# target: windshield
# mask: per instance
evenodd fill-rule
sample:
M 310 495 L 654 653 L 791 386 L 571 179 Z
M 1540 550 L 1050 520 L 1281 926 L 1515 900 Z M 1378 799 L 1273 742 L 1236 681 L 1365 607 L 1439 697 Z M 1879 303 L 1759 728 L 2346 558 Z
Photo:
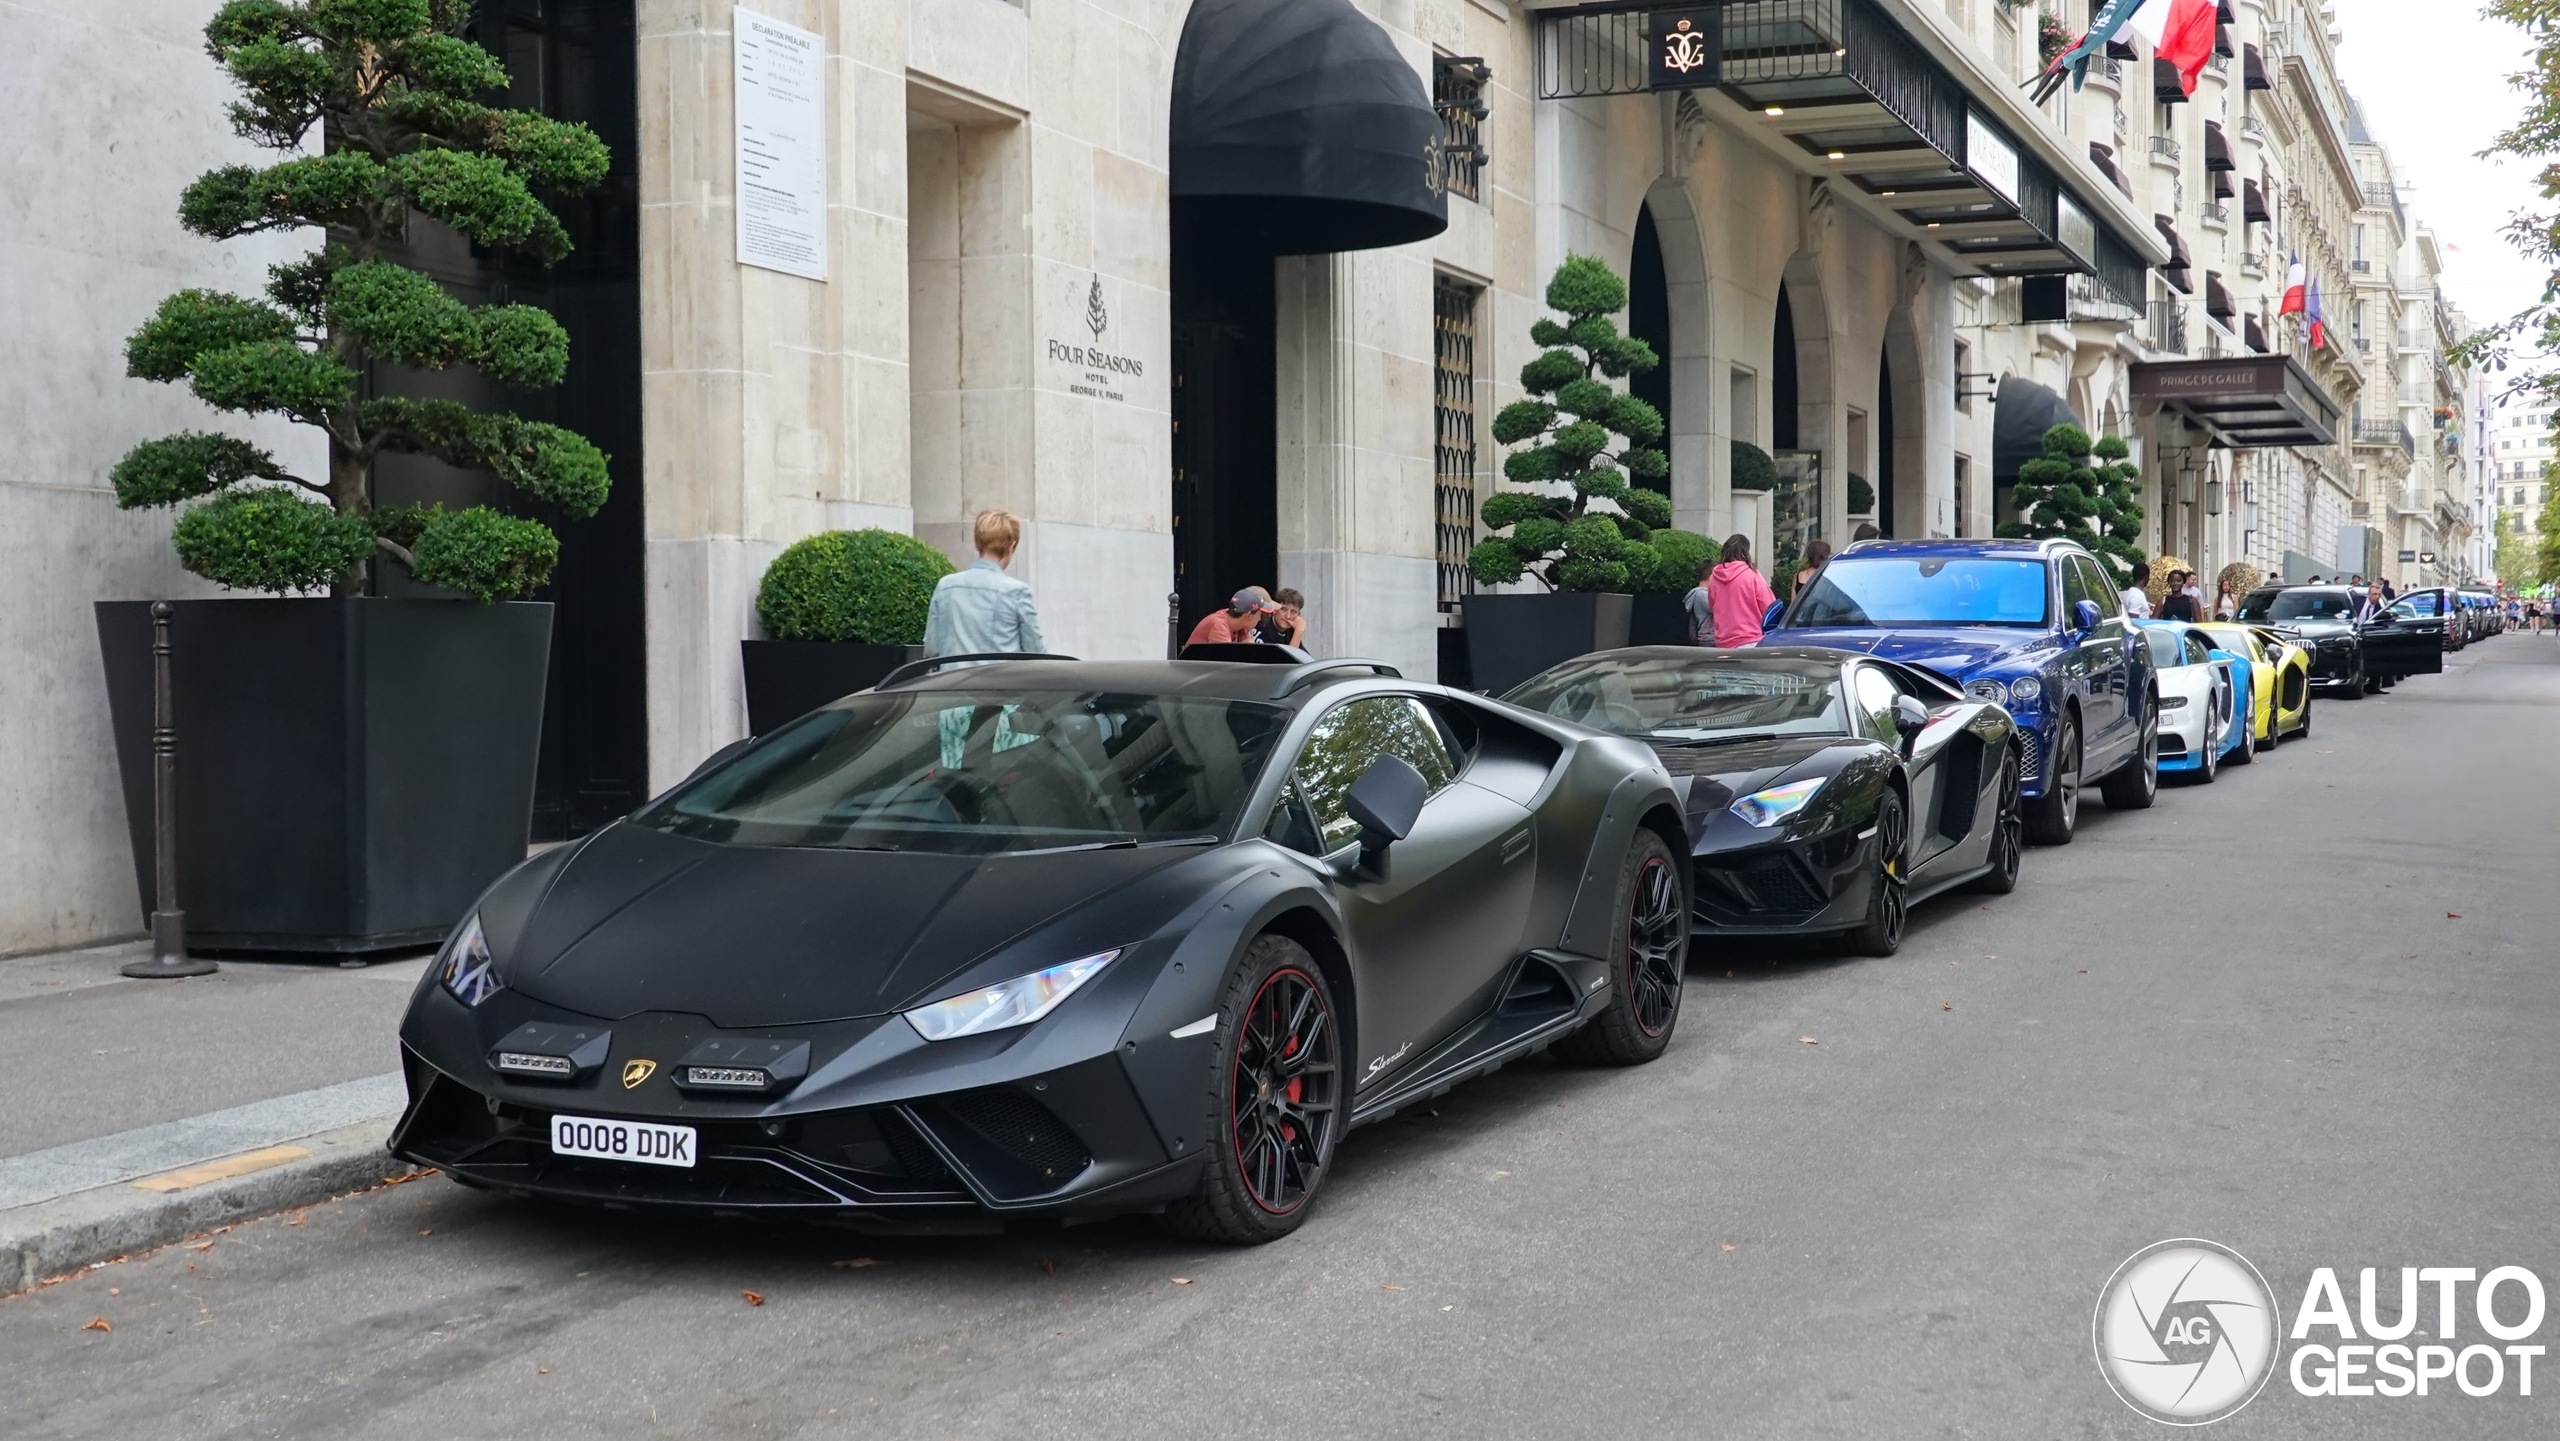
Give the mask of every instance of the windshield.
M 2249 621 L 2349 620 L 2355 609 L 2354 595 L 2349 591 L 2326 589 L 2290 589 L 2252 593 L 2242 604 L 2240 618 Z
M 853 697 L 810 715 L 646 809 L 635 823 L 691 838 L 731 844 L 980 854 L 1226 837 L 1287 717 L 1281 708 L 1253 703 L 1124 694 L 932 691 Z
M 1562 665 L 1505 696 L 1512 704 L 1622 735 L 1674 742 L 1711 740 L 1733 736 L 1845 734 L 1848 730 L 1838 665 L 1799 662 L 1760 663 L 1674 659 L 1632 661 L 1596 660 Z
M 1863 556 L 1834 556 L 1813 586 L 1790 609 L 1785 629 L 1936 625 L 2042 626 L 2048 623 L 2047 570 L 2041 559 Z

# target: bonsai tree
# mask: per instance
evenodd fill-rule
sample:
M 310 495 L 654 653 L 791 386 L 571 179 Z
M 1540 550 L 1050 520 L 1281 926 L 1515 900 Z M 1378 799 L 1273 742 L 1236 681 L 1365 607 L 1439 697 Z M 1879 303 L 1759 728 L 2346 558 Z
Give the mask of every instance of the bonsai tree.
M 2043 436 L 2043 455 L 2021 464 L 2013 498 L 2022 519 L 1998 526 L 2002 536 L 2033 538 L 2069 537 L 2104 559 L 2119 586 L 2129 580 L 2132 567 L 2145 559 L 2135 543 L 2144 517 L 2134 487 L 2140 468 L 2128 461 L 2129 448 L 2121 437 L 2111 435 L 2094 442 L 2080 426 L 2065 424 L 2052 427 Z
M 1611 317 L 1628 303 L 1625 283 L 1596 258 L 1575 254 L 1560 266 L 1546 287 L 1546 305 L 1565 319 L 1541 318 L 1531 326 L 1531 339 L 1545 349 L 1520 372 L 1527 397 L 1504 407 L 1492 424 L 1495 441 L 1518 448 L 1505 460 L 1505 476 L 1528 489 L 1502 491 L 1486 499 L 1480 516 L 1489 530 L 1510 532 L 1480 540 L 1469 556 L 1470 571 L 1481 584 L 1508 584 L 1530 573 L 1555 590 L 1604 591 L 1667 589 L 1665 552 L 1654 544 L 1657 534 L 1669 534 L 1670 504 L 1662 494 L 1630 484 L 1629 476 L 1656 481 L 1668 474 L 1667 460 L 1658 445 L 1666 427 L 1655 407 L 1607 383 L 1654 369 L 1659 360 L 1644 340 L 1621 335 Z M 1681 554 L 1694 555 L 1703 536 L 1668 543 Z M 1678 575 L 1678 589 L 1687 590 L 1694 575 Z
M 493 55 L 459 37 L 471 0 L 227 0 L 205 29 L 208 50 L 243 92 L 229 113 L 236 132 L 291 157 L 267 166 L 230 165 L 204 174 L 182 194 L 181 224 L 212 240 L 309 226 L 326 232 L 322 249 L 273 269 L 261 298 L 190 289 L 168 297 L 126 345 L 130 375 L 180 383 L 219 411 L 287 416 L 327 434 L 327 474 L 292 475 L 268 451 L 231 436 L 194 430 L 138 444 L 111 472 L 119 507 L 191 505 L 175 524 L 175 547 L 186 568 L 230 589 L 359 592 L 371 557 L 388 556 L 423 581 L 491 601 L 525 595 L 548 580 L 559 546 L 548 527 L 486 507 L 374 509 L 370 473 L 377 454 L 405 451 L 494 475 L 578 518 L 594 514 L 608 493 L 607 457 L 584 438 L 559 426 L 446 401 L 367 396 L 363 380 L 373 363 L 433 369 L 464 363 L 511 387 L 550 387 L 565 373 L 569 337 L 548 313 L 528 305 L 465 306 L 422 273 L 382 257 L 416 214 L 434 217 L 476 244 L 557 262 L 572 245 L 535 190 L 579 192 L 606 174 L 607 149 L 587 128 L 480 102 L 509 80 Z M 319 126 L 324 153 L 297 154 Z
M 785 549 L 767 568 L 759 590 L 757 607 L 769 639 L 911 645 L 923 641 L 935 582 L 955 569 L 940 550 L 911 536 L 878 529 L 826 532 L 808 537 Z

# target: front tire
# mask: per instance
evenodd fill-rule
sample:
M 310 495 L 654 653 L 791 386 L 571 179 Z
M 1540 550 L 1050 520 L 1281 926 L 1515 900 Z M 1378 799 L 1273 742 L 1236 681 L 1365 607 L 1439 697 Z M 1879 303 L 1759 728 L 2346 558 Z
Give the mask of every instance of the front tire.
M 1665 1051 L 1677 1022 L 1684 991 L 1690 908 L 1684 870 L 1660 836 L 1640 826 L 1621 869 L 1618 917 L 1612 932 L 1613 954 L 1618 958 L 1608 999 L 1598 1015 L 1552 1047 L 1559 1058 L 1580 1064 L 1625 1066 L 1653 1061 Z
M 1897 953 L 1908 920 L 1907 833 L 1901 796 L 1888 787 L 1879 798 L 1874 827 L 1876 866 L 1866 922 L 1850 936 L 1854 952 L 1871 957 L 1889 957 Z
M 2155 697 L 2147 707 L 2137 757 L 2104 779 L 2101 785 L 2102 795 L 2110 810 L 2121 811 L 2147 809 L 2156 801 L 2158 785 L 2158 709 Z
M 2025 818 L 2026 839 L 2035 844 L 2045 846 L 2068 845 L 2075 835 L 2080 798 L 2082 757 L 2077 719 L 2066 715 L 2057 736 L 2051 769 L 2044 794 L 2028 807 Z
M 2219 748 L 2220 740 L 2209 724 L 2207 733 L 2202 740 L 2197 769 L 2192 773 L 2194 785 L 2210 785 L 2218 778 L 2220 763 Z
M 2021 761 L 2014 747 L 2006 753 L 2001 774 L 1999 808 L 1995 818 L 1990 855 L 1991 869 L 1967 887 L 1977 893 L 2000 895 L 2011 894 L 2017 888 L 2023 849 L 2024 806 L 2021 796 Z
M 1220 1025 L 1208 1075 L 1207 1163 L 1197 1191 L 1167 1208 L 1165 1228 L 1189 1239 L 1246 1245 L 1278 1240 L 1302 1224 L 1324 1179 L 1347 1110 L 1337 1017 L 1328 983 L 1305 948 L 1287 937 L 1267 934 L 1256 938 L 1232 968 L 1219 1002 Z

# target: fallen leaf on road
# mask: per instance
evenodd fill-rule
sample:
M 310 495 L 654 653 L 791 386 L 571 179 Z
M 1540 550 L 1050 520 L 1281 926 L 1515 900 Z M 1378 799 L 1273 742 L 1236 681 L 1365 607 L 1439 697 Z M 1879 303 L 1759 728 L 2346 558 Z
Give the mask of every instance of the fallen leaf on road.
M 2084 975 L 2089 974 L 2088 970 L 2084 969 L 2079 969 L 2078 974 Z
M 307 1221 L 307 1213 L 296 1213 L 286 1224 L 293 1226 L 299 1226 L 303 1224 Z
M 1953 1010 L 1951 1002 L 1946 1001 L 1942 1001 L 1942 1010 L 1949 1011 Z
M 549 1368 L 538 1368 L 538 1374 L 545 1375 L 550 1374 Z
M 1454 1305 L 1444 1305 L 1443 1310 L 1445 1312 L 1449 1312 L 1454 1310 Z
M 765 1303 L 765 1296 L 752 1290 L 742 1289 L 740 1294 L 751 1307 L 759 1307 Z
M 1512 1174 L 1509 1170 L 1497 1170 L 1491 1173 L 1493 1177 L 1506 1177 Z
M 110 1296 L 120 1296 L 120 1288 L 110 1288 L 109 1292 Z
M 418 1235 L 422 1237 L 432 1236 L 434 1234 L 432 1228 L 419 1230 Z
M 2462 918 L 2460 914 L 2448 911 L 2445 916 L 2449 919 L 2458 919 Z
M 109 1322 L 103 1317 L 97 1317 L 81 1328 L 85 1331 L 92 1331 L 111 1332 L 113 1328 Z
M 1380 1289 L 1387 1291 L 1401 1292 L 1405 1289 L 1401 1286 L 1390 1283 L 1381 1283 Z
M 831 1263 L 832 1267 L 846 1269 L 861 1269 L 882 1264 L 874 1258 L 866 1257 L 837 1260 Z
M 210 1250 L 214 1243 L 208 1240 L 191 1248 L 198 1252 L 205 1252 Z
M 1173 1278 L 1173 1283 L 1177 1285 L 1188 1285 L 1193 1284 L 1194 1278 L 1182 1277 Z
M 1814 1045 L 1819 1044 L 1817 1038 L 1806 1036 L 1799 1036 L 1799 1043 L 1806 1045 Z
M 1719 1243 L 1720 1251 L 1725 1252 L 1733 1252 L 1736 1248 L 1733 1243 Z

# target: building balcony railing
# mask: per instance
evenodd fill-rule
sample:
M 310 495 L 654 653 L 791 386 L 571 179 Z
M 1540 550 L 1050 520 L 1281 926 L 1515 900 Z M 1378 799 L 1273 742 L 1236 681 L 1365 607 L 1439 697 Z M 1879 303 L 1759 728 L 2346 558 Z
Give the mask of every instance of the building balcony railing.
M 2266 273 L 2266 256 L 2260 252 L 2244 252 L 2241 261 L 2241 271 L 2244 276 L 2262 278 Z
M 2181 299 L 2163 298 L 2150 301 L 2144 340 L 2149 349 L 2158 354 L 2184 355 L 2188 352 L 2188 345 L 2185 304 Z
M 2396 422 L 2360 422 L 2355 426 L 2353 434 L 2355 445 L 2380 447 L 2397 446 L 2413 461 L 2417 451 L 2415 438 L 2407 425 Z
M 2227 231 L 2229 227 L 2230 217 L 2227 207 L 2207 203 L 2201 209 L 2201 218 L 2204 224 L 2215 229 Z
M 2175 137 L 2155 134 L 2149 137 L 2148 153 L 2154 161 L 2174 167 L 2180 163 L 2182 151 Z
M 2372 270 L 2372 261 L 2362 258 L 2357 258 L 2350 261 L 2350 268 L 2353 273 L 2360 274 L 2370 274 Z

